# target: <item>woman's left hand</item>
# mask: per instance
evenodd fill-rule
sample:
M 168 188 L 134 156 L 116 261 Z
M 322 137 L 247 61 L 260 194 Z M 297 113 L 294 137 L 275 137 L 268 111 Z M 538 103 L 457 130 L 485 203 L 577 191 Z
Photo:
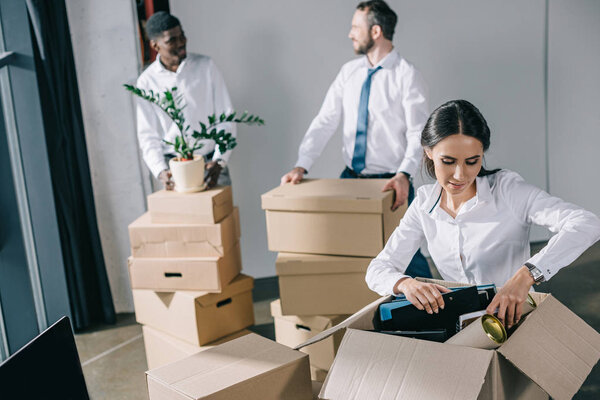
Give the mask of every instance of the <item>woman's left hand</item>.
M 504 324 L 508 329 L 519 322 L 522 314 L 522 305 L 526 300 L 530 289 L 534 281 L 526 266 L 522 266 L 505 284 L 494 297 L 485 311 L 489 314 L 494 314 L 497 308 L 497 316 Z

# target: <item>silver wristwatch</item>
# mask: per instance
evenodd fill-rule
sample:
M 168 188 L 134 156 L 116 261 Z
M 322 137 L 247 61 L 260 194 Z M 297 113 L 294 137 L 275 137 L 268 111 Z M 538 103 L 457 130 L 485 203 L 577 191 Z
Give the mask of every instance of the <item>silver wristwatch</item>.
M 545 279 L 543 273 L 537 267 L 530 263 L 526 263 L 524 264 L 529 270 L 529 272 L 534 280 L 534 281 L 536 285 L 544 281 Z

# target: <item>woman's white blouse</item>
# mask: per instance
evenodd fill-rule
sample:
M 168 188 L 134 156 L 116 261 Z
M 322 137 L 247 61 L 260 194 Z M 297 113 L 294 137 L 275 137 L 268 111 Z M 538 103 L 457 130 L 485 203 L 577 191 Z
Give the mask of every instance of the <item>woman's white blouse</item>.
M 600 219 L 591 212 L 552 196 L 540 189 L 527 183 L 515 172 L 503 170 L 495 174 L 476 178 L 477 194 L 463 205 L 454 219 L 439 206 L 442 187 L 437 183 L 423 186 L 419 189 L 416 197 L 380 254 L 370 263 L 366 275 L 366 282 L 371 289 L 381 295 L 393 294 L 393 286 L 401 278 L 414 254 L 425 238 L 433 261 L 444 280 L 477 284 L 493 283 L 500 287 L 526 262 L 530 262 L 542 271 L 547 281 L 562 268 L 570 264 L 589 247 L 600 239 Z M 529 232 L 532 224 L 545 226 L 555 234 L 538 254 L 530 257 Z

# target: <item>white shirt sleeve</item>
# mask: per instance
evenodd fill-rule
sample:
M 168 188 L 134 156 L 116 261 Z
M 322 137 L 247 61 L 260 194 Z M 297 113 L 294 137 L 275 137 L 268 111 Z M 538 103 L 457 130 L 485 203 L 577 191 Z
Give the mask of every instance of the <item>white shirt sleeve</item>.
M 365 279 L 369 288 L 382 296 L 394 294 L 393 290 L 396 283 L 399 279 L 408 276 L 404 274 L 405 271 L 422 242 L 424 235 L 421 222 L 418 215 L 419 211 L 418 206 L 419 202 L 414 201 L 408 208 L 399 225 L 394 231 L 384 248 L 375 259 L 372 260 L 367 270 Z
M 304 168 L 308 172 L 316 160 L 320 155 L 331 137 L 335 132 L 339 124 L 342 113 L 343 81 L 341 70 L 328 90 L 325 99 L 319 112 L 312 122 L 304 137 L 299 149 L 299 156 L 295 166 Z
M 424 80 L 419 72 L 410 64 L 408 70 L 403 77 L 403 98 L 402 102 L 405 114 L 407 129 L 406 133 L 407 145 L 405 155 L 397 171 L 402 171 L 414 176 L 419 167 L 422 157 L 423 150 L 421 144 L 421 134 L 424 127 L 429 116 L 429 111 L 426 96 L 427 87 Z
M 227 113 L 233 112 L 233 108 L 229 94 L 224 80 L 222 75 L 211 58 L 209 66 L 213 90 L 213 99 L 214 105 L 213 109 L 218 119 L 222 112 Z M 224 123 L 217 126 L 219 130 L 223 129 L 227 132 L 231 133 L 233 137 L 237 137 L 237 128 L 235 123 Z M 223 160 L 228 161 L 231 155 L 231 150 L 227 150 L 223 155 L 219 150 L 217 145 L 214 152 L 213 160 L 223 159 Z
M 153 175 L 157 178 L 162 170 L 169 168 L 164 158 L 162 142 L 162 136 L 160 132 L 162 129 L 160 122 L 156 114 L 163 112 L 159 107 L 145 100 L 136 97 L 137 132 L 138 140 L 142 153 L 143 159 Z M 138 87 L 145 88 L 137 82 Z
M 577 206 L 550 195 L 537 187 L 527 184 L 517 173 L 512 173 L 501 180 L 501 184 L 505 186 L 502 191 L 508 204 L 521 220 L 526 222 L 544 226 L 555 234 L 541 251 L 527 261 L 535 266 L 543 273 L 546 281 L 555 275 L 559 270 L 575 261 L 583 252 L 600 239 L 600 220 L 596 215 Z

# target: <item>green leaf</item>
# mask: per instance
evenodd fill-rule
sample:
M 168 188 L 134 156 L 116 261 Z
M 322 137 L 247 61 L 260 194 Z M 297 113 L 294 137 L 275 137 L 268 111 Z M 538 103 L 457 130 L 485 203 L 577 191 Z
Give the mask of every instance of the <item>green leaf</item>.
M 216 116 L 213 114 L 208 116 L 209 124 L 211 125 L 215 123 L 216 121 Z
M 224 122 L 226 119 L 226 115 L 225 113 L 221 113 L 220 117 L 219 118 L 220 122 Z
M 227 118 L 226 121 L 230 122 L 231 121 L 233 120 L 236 114 L 236 112 L 231 113 Z

